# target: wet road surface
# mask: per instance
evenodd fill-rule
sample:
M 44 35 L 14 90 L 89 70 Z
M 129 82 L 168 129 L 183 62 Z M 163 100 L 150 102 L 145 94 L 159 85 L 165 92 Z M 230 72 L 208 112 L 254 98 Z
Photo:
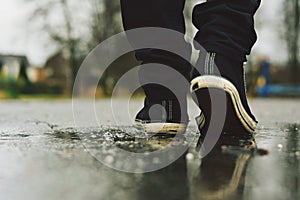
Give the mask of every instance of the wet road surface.
M 138 130 L 130 125 L 130 120 L 127 113 L 115 113 L 114 118 L 110 112 L 111 104 L 110 100 L 98 100 L 95 105 L 98 121 L 97 125 L 86 109 L 90 102 L 86 100 L 79 100 L 77 109 L 78 119 L 74 124 L 72 109 L 72 104 L 70 100 L 48 101 L 2 101 L 0 105 L 1 114 L 0 121 L 0 200 L 52 200 L 56 199 L 77 200 L 87 199 L 92 200 L 118 200 L 176 199 L 180 200 L 217 199 L 300 199 L 300 102 L 296 99 L 253 99 L 250 104 L 260 123 L 256 135 L 257 146 L 268 149 L 269 153 L 264 156 L 254 155 L 247 152 L 241 153 L 224 152 L 220 148 L 216 148 L 207 156 L 201 159 L 196 147 L 199 135 L 192 120 L 184 139 L 180 138 L 173 139 L 165 138 L 147 138 Z M 116 153 L 115 149 L 121 149 L 125 152 L 141 153 L 158 151 L 165 148 L 175 147 L 188 148 L 174 163 L 157 171 L 146 173 L 128 173 L 117 171 L 108 167 L 99 161 L 98 153 L 102 156 L 106 163 L 111 163 L 115 166 L 122 166 L 122 153 Z M 133 116 L 142 104 L 142 100 L 134 100 L 129 104 L 129 115 Z M 115 105 L 118 105 L 117 111 L 128 106 L 125 100 L 119 99 Z M 190 111 L 191 118 L 197 115 L 198 111 L 191 102 Z M 127 167 L 136 167 L 137 171 L 146 164 L 142 161 Z M 150 162 L 160 163 L 159 158 Z

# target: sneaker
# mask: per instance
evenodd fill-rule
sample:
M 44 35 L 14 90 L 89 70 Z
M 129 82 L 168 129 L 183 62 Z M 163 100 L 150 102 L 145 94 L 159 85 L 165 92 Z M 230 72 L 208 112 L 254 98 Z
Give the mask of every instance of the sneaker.
M 226 98 L 225 122 L 222 133 L 238 135 L 239 134 L 249 133 L 252 134 L 256 130 L 257 122 L 249 107 L 247 100 L 245 88 L 245 82 L 243 64 L 217 55 L 214 53 L 209 53 L 204 63 L 204 71 L 199 72 L 203 74 L 194 78 L 191 82 L 191 89 L 195 103 L 199 102 L 198 105 L 202 112 L 196 119 L 199 129 L 202 134 L 206 134 L 210 123 L 218 123 L 217 119 L 211 119 L 211 107 L 212 105 L 210 96 L 211 94 L 216 98 Z M 225 113 L 220 113 L 219 116 L 221 116 Z M 216 65 L 220 66 L 218 69 Z
M 144 104 L 144 106 L 137 115 L 135 119 L 135 122 L 138 127 L 142 127 L 147 133 L 152 134 L 181 134 L 185 132 L 188 122 L 188 117 L 186 107 L 182 109 L 184 113 L 181 116 L 181 111 L 179 103 L 177 100 L 169 100 L 151 101 L 146 97 Z

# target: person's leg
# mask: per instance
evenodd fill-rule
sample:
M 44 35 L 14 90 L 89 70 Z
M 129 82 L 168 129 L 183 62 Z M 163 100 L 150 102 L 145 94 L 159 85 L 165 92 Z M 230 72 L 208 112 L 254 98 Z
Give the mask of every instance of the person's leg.
M 144 27 L 159 27 L 166 28 L 178 31 L 178 32 L 185 33 L 185 29 L 183 13 L 184 5 L 186 0 L 154 0 L 150 1 L 142 0 L 121 0 L 121 9 L 122 13 L 123 25 L 124 29 L 127 30 Z
M 246 55 L 250 54 L 251 49 L 256 41 L 256 34 L 254 28 L 254 22 L 253 17 L 260 4 L 260 0 L 208 0 L 206 3 L 200 4 L 195 7 L 193 13 L 193 23 L 199 31 L 195 36 L 195 40 L 205 48 L 209 52 L 214 52 L 225 56 L 240 62 L 246 61 Z
M 237 91 L 236 93 L 223 88 L 227 93 L 228 102 L 235 98 L 239 100 L 227 104 L 227 110 L 225 126 L 225 131 L 234 132 L 240 132 L 244 130 L 250 133 L 254 131 L 257 122 L 248 105 L 245 90 L 245 85 L 243 64 L 246 60 L 246 55 L 250 54 L 251 49 L 256 41 L 256 34 L 254 28 L 254 21 L 253 17 L 260 4 L 260 0 L 209 0 L 205 3 L 195 6 L 193 13 L 193 22 L 197 29 L 199 30 L 194 39 L 207 51 L 200 52 L 200 56 L 193 77 L 192 86 L 199 101 L 203 100 L 208 94 L 204 89 L 199 86 L 199 82 L 206 82 L 206 85 L 215 85 L 211 88 L 219 89 L 216 83 L 218 81 L 227 87 Z M 199 103 L 207 121 L 210 117 L 210 103 Z M 234 112 L 229 110 L 231 106 L 237 116 L 231 116 Z M 234 118 L 241 123 L 235 123 L 233 118 Z M 234 88 L 226 84 L 233 84 Z M 201 47 L 194 45 L 199 49 Z M 227 80 L 231 83 L 226 82 Z M 221 78 L 216 76 L 221 76 Z
M 188 89 L 188 84 L 185 83 L 179 84 L 177 79 L 166 74 L 158 74 L 161 70 L 156 70 L 155 65 L 151 66 L 151 63 L 157 63 L 169 66 L 170 67 L 178 72 L 188 79 L 190 70 L 190 64 L 181 58 L 169 52 L 158 49 L 150 49 L 149 48 L 135 51 L 137 59 L 143 63 L 141 64 L 147 64 L 139 73 L 141 83 L 149 81 L 154 77 L 158 80 L 161 75 L 161 82 L 166 82 L 175 87 L 177 91 L 180 91 L 179 98 L 181 99 L 176 98 L 171 90 L 158 84 L 147 84 L 142 86 L 146 96 L 144 108 L 137 114 L 136 121 L 149 123 L 156 122 L 161 122 L 180 123 L 186 124 L 188 121 L 186 105 L 186 96 Z M 182 33 L 184 36 L 185 30 L 183 11 L 186 0 L 121 0 L 121 4 L 123 24 L 125 30 L 147 27 L 156 27 L 170 29 Z M 183 36 L 180 41 L 187 50 L 187 54 L 190 50 L 190 46 L 184 40 Z M 152 106 L 157 104 L 164 108 L 164 111 L 157 107 L 151 111 L 151 117 L 149 111 Z M 130 43 L 134 46 L 136 38 L 132 38 L 128 36 Z M 175 45 L 173 44 L 169 44 L 166 40 L 166 45 Z M 162 132 L 166 130 L 162 130 L 157 132 Z

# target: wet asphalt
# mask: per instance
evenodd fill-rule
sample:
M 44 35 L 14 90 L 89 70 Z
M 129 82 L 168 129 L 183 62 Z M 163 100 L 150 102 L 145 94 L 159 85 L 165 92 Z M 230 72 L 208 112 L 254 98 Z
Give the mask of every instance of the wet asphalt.
M 268 200 L 287 199 L 296 200 L 300 198 L 300 101 L 296 99 L 251 99 L 251 106 L 260 123 L 255 136 L 258 147 L 267 150 L 269 154 L 262 156 L 246 152 L 225 152 L 218 148 L 213 149 L 206 157 L 200 158 L 196 147 L 199 135 L 193 119 L 199 112 L 195 106 L 190 101 L 190 111 L 191 122 L 184 139 L 180 138 L 150 138 L 135 127 L 131 126 L 133 116 L 142 105 L 142 100 L 132 100 L 129 104 L 126 99 L 116 99 L 113 103 L 108 99 L 96 101 L 94 106 L 89 100 L 80 99 L 72 106 L 72 101 L 68 100 L 12 101 L 1 101 L 0 108 L 0 200 L 55 200 L 59 199 L 70 200 L 120 200 L 175 199 L 181 200 L 220 199 L 261 199 Z M 148 163 L 142 160 L 135 160 L 125 161 L 123 152 L 131 152 L 139 155 L 148 152 L 155 152 L 171 146 L 187 148 L 178 158 L 170 153 L 169 156 L 176 160 L 166 167 L 153 172 L 141 173 L 145 166 L 162 162 L 161 158 L 155 159 Z M 110 168 L 109 163 L 116 168 L 129 169 L 136 169 L 136 173 L 129 173 Z M 95 110 L 94 114 L 88 110 Z M 118 149 L 123 149 L 119 154 Z

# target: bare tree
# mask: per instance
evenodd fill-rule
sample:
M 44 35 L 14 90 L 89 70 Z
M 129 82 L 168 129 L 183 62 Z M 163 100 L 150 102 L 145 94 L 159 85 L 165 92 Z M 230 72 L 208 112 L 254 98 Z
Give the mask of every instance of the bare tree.
M 66 37 L 61 39 L 65 45 L 66 48 L 68 52 L 69 62 L 69 68 L 70 72 L 65 74 L 70 77 L 66 77 L 69 81 L 67 85 L 68 87 L 68 91 L 72 92 L 72 86 L 75 80 L 78 69 L 80 64 L 79 65 L 78 59 L 79 59 L 77 54 L 79 39 L 74 37 L 73 34 L 73 27 L 71 23 L 71 15 L 67 0 L 60 0 L 59 3 L 61 5 L 63 13 L 65 25 Z
M 90 26 L 91 28 L 91 38 L 89 43 L 89 47 L 93 48 L 100 43 L 106 39 L 122 31 L 122 27 L 120 9 L 120 1 L 112 0 L 90 0 L 92 6 Z M 115 60 L 107 69 L 103 74 L 99 81 L 99 85 L 102 89 L 104 94 L 108 96 L 112 93 L 114 86 L 121 76 L 127 71 L 138 64 L 134 58 L 133 53 L 128 53 Z
M 121 30 L 120 8 L 120 4 L 119 1 L 107 0 L 90 0 L 91 5 L 92 5 L 90 26 L 91 36 L 90 45 L 92 48 L 100 43 L 104 40 L 113 35 L 120 32 Z
M 68 61 L 68 65 L 65 70 L 66 80 L 66 91 L 71 94 L 72 90 L 72 86 L 76 76 L 76 74 L 80 64 L 80 45 L 81 38 L 75 35 L 75 31 L 77 26 L 72 22 L 74 22 L 72 14 L 69 0 L 31 0 L 27 3 L 33 3 L 34 11 L 29 20 L 40 20 L 39 22 L 41 25 L 41 29 L 48 34 L 51 42 L 58 47 L 58 51 L 63 51 Z M 51 18 L 54 16 L 59 17 L 59 20 Z
M 121 31 L 120 5 L 119 1 L 105 0 L 90 0 L 83 2 L 84 1 L 64 0 L 28 0 L 25 2 L 30 2 L 34 4 L 34 12 L 30 19 L 39 20 L 42 25 L 41 29 L 48 34 L 52 42 L 57 45 L 59 49 L 63 50 L 69 62 L 68 72 L 66 73 L 69 81 L 68 86 L 68 91 L 72 92 L 72 86 L 75 80 L 77 72 L 80 66 L 81 61 L 84 56 L 88 54 L 91 49 L 109 37 Z M 87 23 L 88 27 L 85 33 L 78 35 L 75 34 L 81 26 L 80 22 L 73 19 L 76 17 L 76 12 L 72 12 L 72 5 L 75 4 L 86 5 L 92 9 L 88 10 L 84 10 L 88 19 Z M 105 90 L 108 86 L 108 81 L 115 73 L 109 75 L 106 73 L 103 79 L 105 84 L 100 86 Z M 51 17 L 58 14 L 60 15 L 60 19 L 54 23 Z
M 294 84 L 298 81 L 299 77 L 298 78 L 300 59 L 300 54 L 299 56 L 300 50 L 299 48 L 300 44 L 300 5 L 299 0 L 285 0 L 284 2 L 283 0 L 284 20 L 284 25 L 285 29 L 284 36 L 287 46 L 288 52 L 289 57 L 288 64 L 290 68 L 291 75 L 291 80 Z

